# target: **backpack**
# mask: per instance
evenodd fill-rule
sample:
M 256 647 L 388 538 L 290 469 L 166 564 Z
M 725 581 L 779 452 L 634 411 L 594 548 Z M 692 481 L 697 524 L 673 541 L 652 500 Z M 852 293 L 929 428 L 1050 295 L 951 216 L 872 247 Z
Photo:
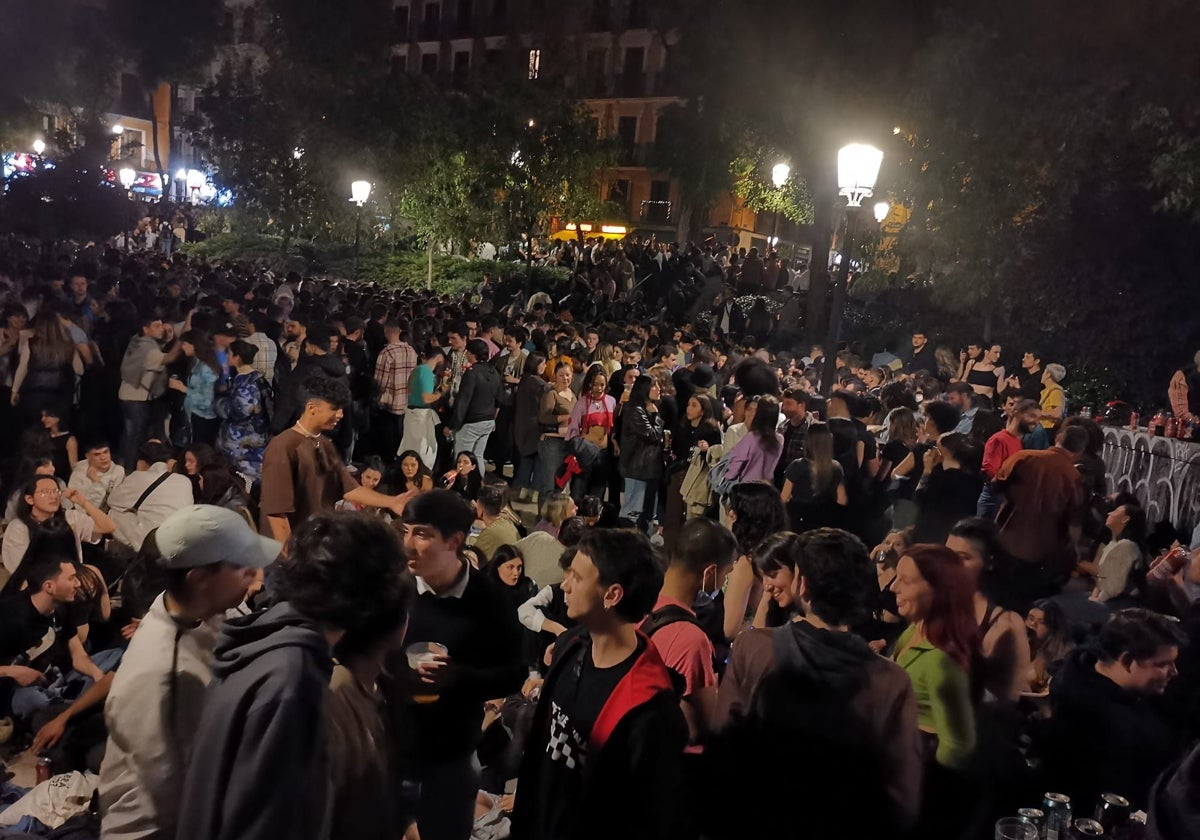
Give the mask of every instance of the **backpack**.
M 643 621 L 638 630 L 649 638 L 653 638 L 654 634 L 665 627 L 672 624 L 682 622 L 690 623 L 704 631 L 703 627 L 693 613 L 677 605 L 667 605 L 650 613 Z M 677 695 L 682 697 L 686 690 L 686 682 L 682 674 L 672 668 L 668 668 L 671 674 L 672 684 Z

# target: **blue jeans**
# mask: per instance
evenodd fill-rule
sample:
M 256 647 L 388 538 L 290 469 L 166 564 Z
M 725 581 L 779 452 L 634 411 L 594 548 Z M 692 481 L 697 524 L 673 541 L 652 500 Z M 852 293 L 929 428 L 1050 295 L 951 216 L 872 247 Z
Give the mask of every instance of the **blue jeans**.
M 37 712 L 56 702 L 64 702 L 68 699 L 76 698 L 93 685 L 93 679 L 73 670 L 64 673 L 52 683 L 18 688 L 13 692 L 11 707 L 14 716 L 19 719 L 28 720 Z M 91 660 L 103 673 L 107 673 L 115 668 L 121 660 L 124 650 L 118 648 L 101 651 L 91 656 Z
M 556 490 L 554 479 L 556 472 L 563 462 L 567 452 L 565 439 L 553 436 L 544 436 L 540 439 L 537 458 L 538 466 L 536 489 L 539 494 L 539 501 L 543 501 L 548 494 Z
M 455 434 L 455 440 L 454 444 L 456 453 L 469 450 L 475 454 L 481 470 L 483 469 L 485 451 L 488 439 L 495 428 L 495 420 L 488 420 L 471 423 L 465 423 Z
M 513 481 L 513 486 L 518 489 L 532 489 L 536 487 L 538 470 L 538 459 L 536 454 L 525 456 L 521 456 L 514 472 Z
M 618 516 L 638 522 L 642 515 L 649 482 L 636 479 L 624 478 L 624 500 Z
M 123 419 L 123 429 L 121 445 L 121 456 L 120 461 L 127 471 L 131 471 L 136 467 L 137 451 L 143 441 L 149 417 L 149 401 L 141 401 L 119 400 Z
M 977 503 L 977 516 L 991 520 L 994 520 L 1000 506 L 1003 500 L 1003 494 L 993 491 L 990 482 L 985 482 Z

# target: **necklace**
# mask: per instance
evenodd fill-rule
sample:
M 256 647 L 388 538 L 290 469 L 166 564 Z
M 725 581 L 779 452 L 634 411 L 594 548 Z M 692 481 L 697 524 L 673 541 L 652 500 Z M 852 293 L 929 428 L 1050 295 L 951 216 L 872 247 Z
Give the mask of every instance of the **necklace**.
M 303 427 L 299 421 L 296 421 L 293 428 L 298 431 L 309 440 L 313 442 L 314 448 L 315 450 L 319 450 L 321 446 L 321 441 L 322 435 L 318 433 L 316 434 L 311 433 Z

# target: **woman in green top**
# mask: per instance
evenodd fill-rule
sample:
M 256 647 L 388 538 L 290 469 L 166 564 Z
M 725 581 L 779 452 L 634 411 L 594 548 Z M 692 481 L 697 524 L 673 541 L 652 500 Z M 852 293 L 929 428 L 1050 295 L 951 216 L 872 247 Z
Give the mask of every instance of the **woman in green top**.
M 899 638 L 893 658 L 911 677 L 918 702 L 919 724 L 922 731 L 937 738 L 936 763 L 944 767 L 959 770 L 967 764 L 975 745 L 975 721 L 970 688 L 970 664 L 978 648 L 978 626 L 973 613 L 973 585 L 962 559 L 953 551 L 943 546 L 919 544 L 908 548 L 898 564 L 894 588 L 899 615 L 911 625 Z

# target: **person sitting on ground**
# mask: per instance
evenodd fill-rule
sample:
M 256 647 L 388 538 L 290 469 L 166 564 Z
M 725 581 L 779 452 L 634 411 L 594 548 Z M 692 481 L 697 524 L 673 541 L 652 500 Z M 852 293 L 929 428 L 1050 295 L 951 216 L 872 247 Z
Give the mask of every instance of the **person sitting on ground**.
M 1129 500 L 1116 506 L 1107 516 L 1105 525 L 1110 535 L 1109 541 L 1097 546 L 1095 562 L 1081 561 L 1077 563 L 1077 570 L 1094 578 L 1094 585 L 1089 599 L 1103 603 L 1128 595 L 1136 588 L 1137 579 L 1144 576 L 1145 562 L 1142 546 L 1146 535 L 1146 515 L 1144 509 L 1135 501 Z
M 480 490 L 476 508 L 478 516 L 484 527 L 472 543 L 482 554 L 485 561 L 490 561 L 493 553 L 501 546 L 514 544 L 522 537 L 511 520 L 502 514 L 505 505 L 506 485 L 502 483 L 484 485 Z
M 578 511 L 576 504 L 569 494 L 556 492 L 551 494 L 541 503 L 540 518 L 533 528 L 534 532 L 545 532 L 556 537 L 563 521 L 577 515 Z
M 777 629 L 754 629 L 737 637 L 718 699 L 717 719 L 719 730 L 708 757 L 723 767 L 746 766 L 744 761 L 759 762 L 788 774 L 787 790 L 813 807 L 803 809 L 820 835 L 872 836 L 912 826 L 920 803 L 923 749 L 918 730 L 918 706 L 912 683 L 902 668 L 876 654 L 848 628 L 866 618 L 875 585 L 867 549 L 856 537 L 836 529 L 816 529 L 795 537 L 788 558 L 788 591 L 803 614 Z M 786 836 L 794 820 L 795 809 L 740 809 L 731 804 L 717 817 L 714 838 Z M 726 792 L 727 803 L 739 803 L 753 797 L 753 780 L 736 774 L 732 790 Z M 807 756 L 803 765 L 792 760 L 795 755 Z
M 108 442 L 100 438 L 96 438 L 85 444 L 83 448 L 84 458 L 75 465 L 68 481 L 68 487 L 78 490 L 95 506 L 103 510 L 107 504 L 107 498 L 111 491 L 126 477 L 124 468 L 114 462 Z
M 194 503 L 194 488 L 188 477 L 171 472 L 175 457 L 171 447 L 159 441 L 149 441 L 138 447 L 136 467 L 109 495 L 109 510 L 116 527 L 115 538 L 135 550 L 139 549 L 147 533 L 158 527 L 174 512 Z
M 1038 694 L 1046 693 L 1053 677 L 1066 657 L 1076 647 L 1068 617 L 1061 607 L 1053 601 L 1045 601 L 1034 605 L 1029 611 L 1025 621 L 1031 653 L 1031 661 L 1026 690 Z
M 26 483 L 22 490 L 16 518 L 5 528 L 0 549 L 3 567 L 0 571 L 0 577 L 5 581 L 14 574 L 41 527 L 53 520 L 66 522 L 74 534 L 76 543 L 75 560 L 82 561 L 82 543 L 96 544 L 105 535 L 113 533 L 116 527 L 111 517 L 99 509 L 78 490 L 68 488 L 65 492 L 61 491 L 58 481 L 52 476 L 40 476 Z M 70 509 L 64 509 L 64 501 L 75 505 Z
M 100 774 L 100 804 L 103 836 L 115 840 L 156 835 L 173 836 L 177 830 L 180 792 L 202 709 L 205 689 L 212 678 L 211 661 L 224 612 L 241 604 L 256 581 L 256 572 L 274 562 L 280 551 L 279 543 L 258 536 L 246 520 L 226 509 L 205 505 L 191 505 L 169 516 L 154 534 L 166 587 L 141 619 L 105 702 L 105 721 L 109 734 Z

